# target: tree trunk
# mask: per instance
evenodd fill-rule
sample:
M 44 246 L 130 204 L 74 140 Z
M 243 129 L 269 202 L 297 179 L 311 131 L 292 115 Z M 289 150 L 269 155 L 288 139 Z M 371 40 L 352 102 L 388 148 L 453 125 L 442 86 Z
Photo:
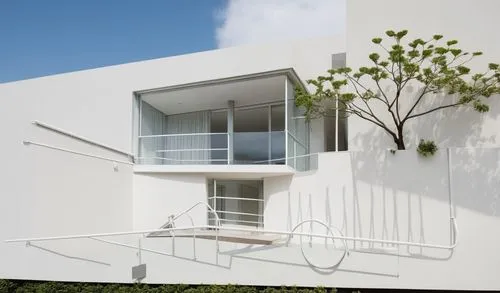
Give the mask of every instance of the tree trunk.
M 403 137 L 399 138 L 396 140 L 395 141 L 398 150 L 405 150 L 405 144 L 403 138 L 401 138 Z
M 401 124 L 399 128 L 398 126 L 398 132 L 397 139 L 395 139 L 395 142 L 397 146 L 398 150 L 405 150 L 405 145 L 403 133 L 403 127 Z

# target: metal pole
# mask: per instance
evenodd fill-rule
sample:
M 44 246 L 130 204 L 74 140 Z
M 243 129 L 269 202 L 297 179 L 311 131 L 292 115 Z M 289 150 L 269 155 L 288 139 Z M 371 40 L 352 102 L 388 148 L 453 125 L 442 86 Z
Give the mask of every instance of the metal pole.
M 335 152 L 338 152 L 338 148 L 339 134 L 339 116 L 338 103 L 338 99 L 336 99 L 335 104 L 336 104 L 335 109 Z
M 214 203 L 213 204 L 213 208 L 216 215 L 217 215 L 217 194 L 216 179 L 214 179 L 213 182 L 213 194 L 214 192 L 213 199 Z M 218 223 L 215 224 L 218 225 Z
M 293 150 L 293 166 L 296 170 L 297 169 L 296 160 L 297 160 L 296 151 L 297 142 L 294 139 Z
M 228 164 L 233 164 L 234 158 L 234 106 L 235 104 L 233 100 L 229 100 L 228 103 L 227 125 L 228 135 Z
M 139 238 L 138 241 L 138 255 L 139 265 L 142 264 L 142 251 L 141 238 Z
M 285 165 L 287 165 L 289 164 L 288 157 L 289 157 L 288 150 L 288 121 L 289 117 L 288 108 L 288 79 L 286 76 L 285 81 L 285 92 L 284 96 L 285 102 Z
M 271 164 L 272 156 L 272 127 L 271 123 L 272 119 L 271 114 L 272 110 L 272 106 L 270 104 L 268 107 L 268 164 Z
M 455 213 L 453 205 L 453 188 L 452 183 L 453 185 L 452 178 L 452 161 L 450 148 L 447 148 L 448 174 L 448 185 L 450 209 L 450 218 L 455 218 Z M 454 233 L 450 235 L 452 243 L 456 242 L 456 234 Z M 450 223 L 451 226 L 454 223 Z M 452 226 L 451 229 L 453 228 Z

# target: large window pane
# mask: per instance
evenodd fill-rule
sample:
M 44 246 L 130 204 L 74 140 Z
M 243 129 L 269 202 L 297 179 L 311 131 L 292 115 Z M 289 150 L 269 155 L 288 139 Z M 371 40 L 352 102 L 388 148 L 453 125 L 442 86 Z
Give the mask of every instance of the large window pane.
M 227 164 L 228 149 L 228 139 L 226 134 L 227 132 L 227 111 L 215 111 L 211 113 L 210 127 L 211 137 L 211 164 Z M 224 133 L 222 134 L 213 134 L 215 133 Z
M 268 105 L 263 107 L 246 109 L 235 109 L 234 126 L 234 132 L 267 132 L 269 128 L 268 125 Z
M 283 104 L 279 105 L 275 105 L 271 106 L 271 130 L 274 131 L 284 131 L 285 129 L 285 106 L 286 105 Z
M 285 164 L 286 153 L 285 148 L 285 132 L 284 134 L 285 126 L 285 121 L 286 117 L 285 112 L 285 105 L 283 104 L 271 106 L 271 141 L 271 164 Z
M 268 111 L 269 107 L 265 106 L 263 107 L 244 109 L 235 109 L 234 126 L 234 160 L 236 164 L 246 164 L 259 163 L 266 164 L 269 160 L 269 123 Z

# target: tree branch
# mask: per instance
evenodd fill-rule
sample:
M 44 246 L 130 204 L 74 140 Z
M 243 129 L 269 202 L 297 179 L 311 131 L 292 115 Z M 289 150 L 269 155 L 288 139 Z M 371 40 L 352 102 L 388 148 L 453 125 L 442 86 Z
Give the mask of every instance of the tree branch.
M 413 115 L 408 116 L 406 120 L 417 117 L 425 115 L 435 111 L 443 109 L 460 105 L 465 104 L 464 102 L 460 102 L 456 103 L 443 106 L 440 106 L 430 110 L 420 113 Z
M 376 125 L 380 127 L 386 131 L 386 132 L 392 136 L 394 140 L 397 140 L 397 136 L 396 133 L 395 133 L 388 128 L 385 124 L 381 124 L 375 121 L 364 116 L 360 113 L 352 112 L 351 110 L 351 114 L 352 113 L 359 117 Z
M 422 92 L 419 97 L 418 97 L 416 101 L 407 113 L 403 119 L 402 122 L 406 122 L 405 121 L 410 118 L 409 117 L 413 111 L 420 102 L 425 95 L 430 92 L 427 91 L 429 84 L 427 84 L 424 88 Z

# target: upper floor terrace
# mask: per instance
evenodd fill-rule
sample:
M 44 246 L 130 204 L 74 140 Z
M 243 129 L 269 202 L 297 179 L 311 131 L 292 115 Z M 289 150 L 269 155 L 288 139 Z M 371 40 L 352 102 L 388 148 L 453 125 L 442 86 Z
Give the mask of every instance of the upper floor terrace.
M 164 88 L 144 90 L 136 93 L 134 133 L 135 131 L 136 163 L 158 171 L 173 166 L 180 170 L 200 165 L 216 169 L 222 165 L 259 166 L 259 170 L 290 170 L 290 168 L 300 171 L 315 169 L 318 157 L 310 152 L 310 124 L 301 111 L 294 103 L 294 87 L 304 86 L 293 69 L 285 69 L 256 74 Z

